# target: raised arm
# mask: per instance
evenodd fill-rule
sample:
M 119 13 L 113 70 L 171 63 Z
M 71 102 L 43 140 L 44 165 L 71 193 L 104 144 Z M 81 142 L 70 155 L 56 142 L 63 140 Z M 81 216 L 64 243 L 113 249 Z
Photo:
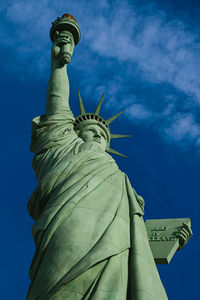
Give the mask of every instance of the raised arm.
M 46 115 L 49 116 L 61 112 L 66 111 L 66 109 L 69 109 L 69 83 L 67 71 L 67 65 L 71 60 L 74 48 L 74 40 L 73 36 L 70 32 L 66 31 L 62 31 L 61 33 L 57 32 L 52 48 L 51 55 L 51 72 L 49 80 L 47 89 L 46 110 Z

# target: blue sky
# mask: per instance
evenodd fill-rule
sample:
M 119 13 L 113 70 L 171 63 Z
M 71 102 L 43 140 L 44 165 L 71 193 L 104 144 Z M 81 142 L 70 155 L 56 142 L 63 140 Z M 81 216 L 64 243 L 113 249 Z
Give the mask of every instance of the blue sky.
M 33 223 L 26 210 L 27 201 L 36 184 L 35 178 L 31 166 L 32 155 L 29 151 L 31 124 L 31 119 L 35 116 L 44 113 L 45 105 L 46 89 L 50 68 L 50 46 L 49 31 L 52 21 L 66 12 L 70 13 L 78 20 L 82 36 L 69 67 L 69 73 L 71 90 L 70 101 L 74 114 L 78 115 L 76 88 L 79 88 L 87 110 L 92 112 L 103 91 L 105 94 L 102 116 L 107 118 L 125 108 L 125 112 L 112 126 L 113 133 L 132 134 L 132 138 L 113 142 L 111 147 L 127 155 L 128 159 L 115 157 L 121 169 L 127 173 L 134 188 L 144 197 L 146 204 L 146 219 L 157 218 L 191 217 L 194 235 L 186 247 L 177 253 L 169 265 L 159 266 L 160 274 L 170 300 L 199 299 L 198 281 L 200 266 L 197 254 L 200 246 L 199 237 L 199 210 L 200 122 L 200 46 L 199 23 L 200 5 L 198 1 L 160 0 L 155 1 L 133 0 L 109 1 L 105 0 L 55 1 L 44 0 L 26 1 L 9 0 L 0 5 L 0 15 L 2 23 L 0 29 L 1 90 L 2 148 L 2 170 L 1 174 L 2 194 L 0 217 L 2 243 L 1 252 L 1 263 L 3 287 L 1 293 L 1 300 L 24 299 L 29 285 L 28 270 L 34 251 L 34 246 L 31 235 L 31 227 Z

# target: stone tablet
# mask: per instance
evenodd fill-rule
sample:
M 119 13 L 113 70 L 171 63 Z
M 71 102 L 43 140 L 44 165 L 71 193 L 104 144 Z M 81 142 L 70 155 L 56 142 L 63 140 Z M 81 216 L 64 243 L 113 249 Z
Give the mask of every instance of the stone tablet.
M 176 235 L 177 230 L 185 223 L 190 226 L 191 226 L 191 222 L 190 218 L 178 218 L 174 219 L 158 219 L 146 220 L 145 224 L 146 226 L 147 233 L 149 240 L 149 242 L 156 264 L 169 264 L 169 263 L 177 250 L 178 250 L 179 246 L 179 239 Z

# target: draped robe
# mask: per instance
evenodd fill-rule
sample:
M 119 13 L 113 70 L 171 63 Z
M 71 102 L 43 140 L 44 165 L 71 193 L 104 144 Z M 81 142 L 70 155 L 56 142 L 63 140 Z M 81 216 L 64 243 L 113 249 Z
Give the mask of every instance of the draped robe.
M 101 150 L 100 145 L 95 142 L 85 142 L 79 138 L 73 128 L 74 117 L 69 109 L 64 112 L 47 117 L 41 116 L 34 119 L 32 133 L 31 150 L 34 154 L 33 165 L 38 184 L 29 201 L 28 206 L 29 213 L 35 221 L 33 228 L 33 235 L 36 246 L 35 254 L 30 269 L 30 276 L 31 282 L 27 298 L 29 300 L 93 299 L 102 300 L 163 300 L 168 299 L 159 277 L 149 245 L 143 219 L 143 207 L 141 199 L 132 187 L 126 174 L 120 171 L 114 159 L 107 153 Z

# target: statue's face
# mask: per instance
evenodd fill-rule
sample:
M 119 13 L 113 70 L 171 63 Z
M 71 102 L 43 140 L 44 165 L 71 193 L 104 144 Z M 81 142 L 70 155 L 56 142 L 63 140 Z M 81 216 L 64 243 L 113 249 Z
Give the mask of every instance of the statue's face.
M 57 47 L 58 45 L 60 49 L 59 53 L 59 57 L 64 64 L 68 64 L 71 61 L 74 49 L 75 44 L 74 43 L 74 39 L 71 33 L 67 31 L 61 31 L 59 34 L 57 31 L 56 38 L 55 36 L 56 40 Z
M 87 125 L 83 127 L 80 131 L 78 135 L 80 137 L 86 142 L 95 142 L 99 144 L 101 146 L 102 150 L 106 150 L 107 147 L 109 142 L 107 138 L 107 136 L 104 130 L 97 124 L 90 124 L 92 125 Z

